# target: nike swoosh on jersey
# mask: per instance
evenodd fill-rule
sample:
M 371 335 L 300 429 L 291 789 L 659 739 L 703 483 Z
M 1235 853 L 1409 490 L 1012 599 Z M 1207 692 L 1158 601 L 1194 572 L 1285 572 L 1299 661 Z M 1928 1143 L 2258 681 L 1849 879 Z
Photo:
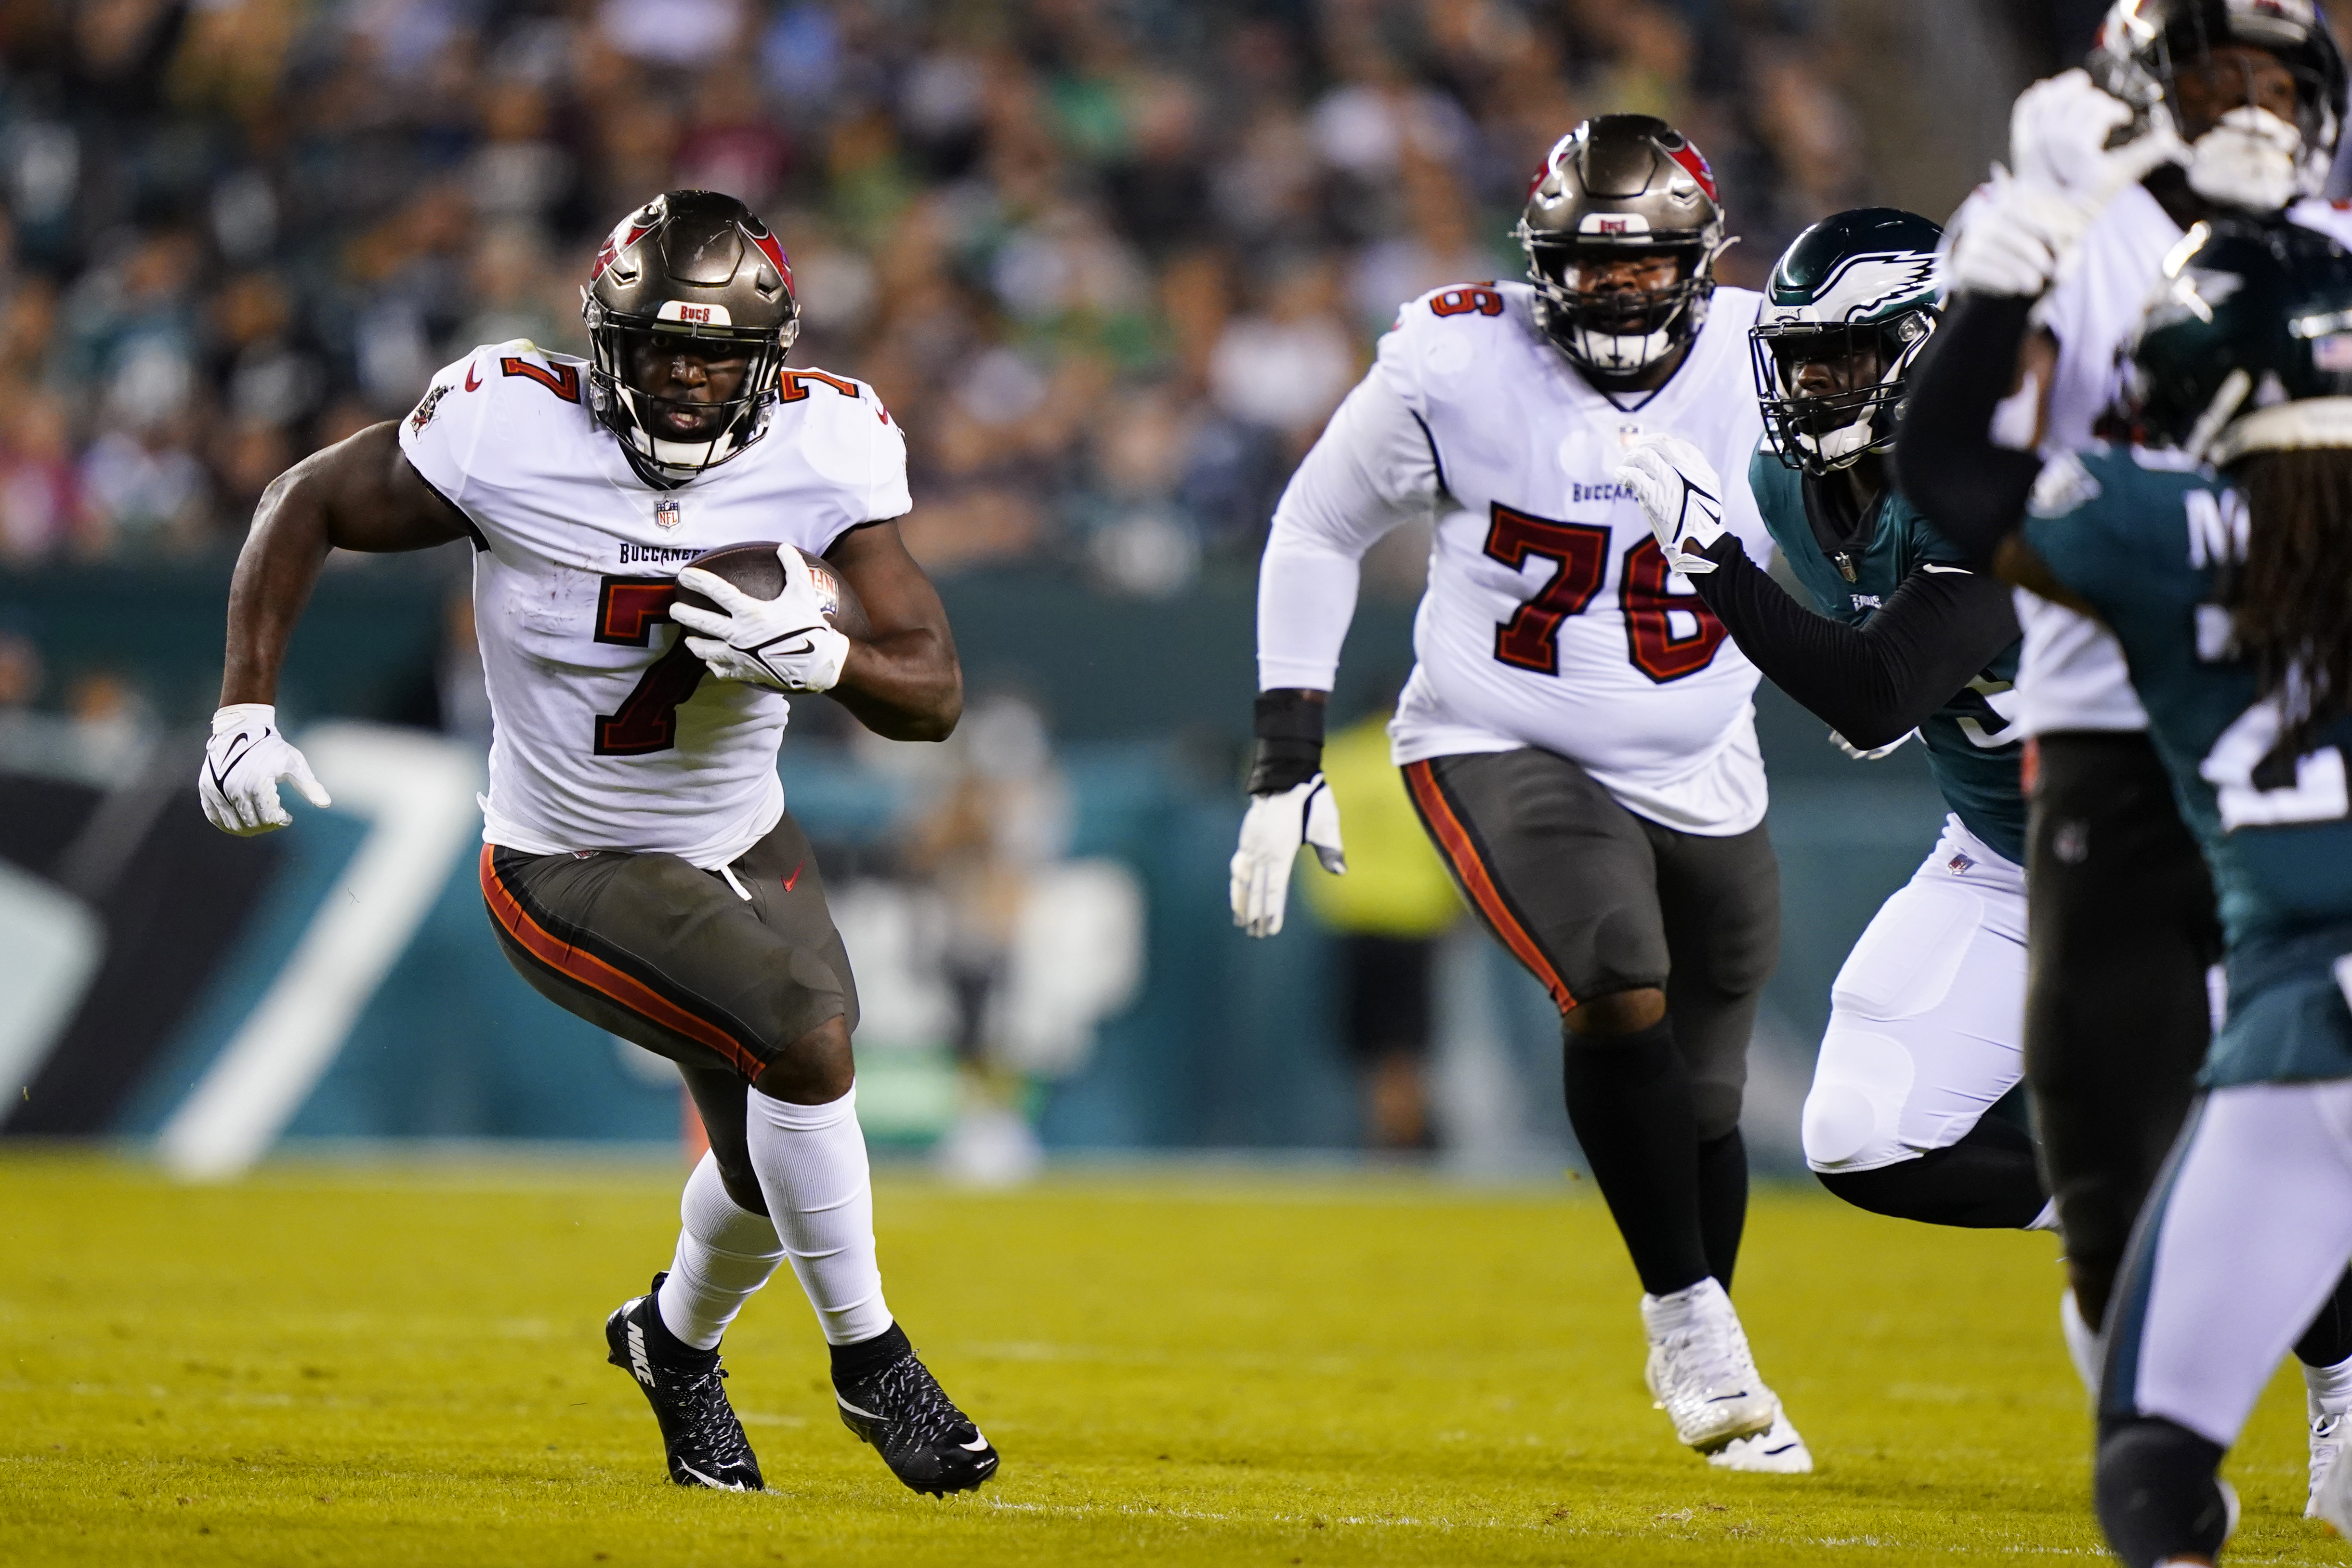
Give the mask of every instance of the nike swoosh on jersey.
M 469 363 L 467 377 L 463 389 L 468 392 L 479 389 L 480 384 L 478 375 L 478 366 Z
M 1946 574 L 1975 574 L 1970 569 L 1955 566 L 1928 563 L 1923 563 L 1921 569 L 1928 573 Z

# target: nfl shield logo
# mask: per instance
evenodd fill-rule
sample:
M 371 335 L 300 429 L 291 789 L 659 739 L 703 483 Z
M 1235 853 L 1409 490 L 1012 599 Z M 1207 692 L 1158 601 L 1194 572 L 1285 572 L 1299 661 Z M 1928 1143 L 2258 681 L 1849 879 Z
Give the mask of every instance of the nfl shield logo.
M 666 498 L 657 502 L 654 514 L 656 524 L 664 530 L 677 529 L 681 521 L 680 507 L 676 500 Z

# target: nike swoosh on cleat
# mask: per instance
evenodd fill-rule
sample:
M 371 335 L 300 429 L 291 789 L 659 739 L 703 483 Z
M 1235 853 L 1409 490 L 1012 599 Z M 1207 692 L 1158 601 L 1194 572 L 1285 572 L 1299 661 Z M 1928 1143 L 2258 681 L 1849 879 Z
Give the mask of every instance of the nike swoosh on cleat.
M 983 1451 L 989 1447 L 984 1436 L 977 1436 L 973 1441 L 958 1446 L 967 1451 L 977 1452 Z
M 877 1414 L 855 1405 L 837 1394 L 836 1399 L 841 1408 L 850 1413 L 873 1420 L 884 1419 Z
M 742 1485 L 719 1480 L 706 1475 L 681 1462 L 679 1468 L 683 1471 L 706 1486 L 713 1489 L 740 1491 L 746 1489 Z

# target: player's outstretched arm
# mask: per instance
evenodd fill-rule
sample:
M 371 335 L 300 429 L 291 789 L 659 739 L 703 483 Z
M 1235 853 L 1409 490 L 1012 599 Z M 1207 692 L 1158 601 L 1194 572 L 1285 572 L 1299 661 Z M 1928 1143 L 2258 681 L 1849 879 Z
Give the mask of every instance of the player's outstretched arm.
M 1895 455 L 1903 490 L 1948 540 L 1991 565 L 2000 576 L 2051 600 L 2087 611 L 2089 607 L 2063 587 L 2018 532 L 2042 463 L 2036 455 L 1997 446 L 1990 434 L 1994 410 L 2011 388 L 2030 327 L 2030 299 L 1965 292 L 1955 300 L 1916 372 Z
M 907 550 L 897 521 L 888 521 L 856 529 L 837 540 L 824 555 L 863 605 L 873 629 L 872 641 L 852 641 L 839 681 L 829 692 L 868 729 L 887 738 L 903 741 L 944 741 L 954 731 L 962 710 L 962 684 L 960 664 L 944 607 L 933 584 Z
M 1661 433 L 1636 441 L 1616 476 L 1632 490 L 1665 552 L 1751 660 L 1780 687 L 1856 748 L 1873 749 L 1893 744 L 1951 699 L 2019 634 L 2009 594 L 1998 581 L 1956 564 L 1937 562 L 1913 571 L 1882 606 L 1858 627 L 1806 610 L 1748 558 L 1739 537 L 1720 526 L 1726 486 L 1702 451 L 1682 438 Z
M 1728 536 L 1707 552 L 1720 569 L 1691 579 L 1697 593 L 1765 675 L 1855 747 L 1874 750 L 1899 740 L 1948 701 L 2019 636 L 2010 589 L 1993 575 L 1940 563 L 1914 569 L 1883 606 L 1859 626 L 1842 624 L 1805 609 L 1746 557 L 1736 539 Z
M 288 825 L 291 819 L 278 800 L 278 784 L 288 779 L 315 806 L 330 804 L 301 755 L 278 731 L 272 705 L 287 646 L 331 548 L 379 552 L 424 549 L 467 536 L 467 524 L 457 510 L 429 487 L 399 450 L 395 424 L 386 421 L 311 456 L 279 476 L 266 490 L 238 558 L 230 590 L 223 689 L 200 778 L 200 796 L 208 818 L 225 831 L 245 837 Z

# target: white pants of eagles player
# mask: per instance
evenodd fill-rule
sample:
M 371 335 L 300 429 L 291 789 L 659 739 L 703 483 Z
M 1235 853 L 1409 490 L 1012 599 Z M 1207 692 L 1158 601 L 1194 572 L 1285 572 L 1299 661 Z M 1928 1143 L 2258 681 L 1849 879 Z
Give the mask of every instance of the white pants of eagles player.
M 2112 1315 L 2102 1410 L 2163 1417 L 2225 1447 L 2232 1444 L 2273 1372 L 2330 1295 L 2352 1257 L 2352 1079 L 2237 1085 L 2212 1090 L 2190 1120 L 2169 1171 L 2144 1210 Z
M 1886 901 L 1855 945 L 1832 985 L 1832 1010 L 1802 1116 L 1802 1141 L 1808 1163 L 1816 1173 L 1863 1172 L 1888 1166 L 1958 1142 L 1992 1105 L 2020 1082 L 2026 970 L 2024 872 L 1948 816 L 1944 833 L 1911 880 Z

